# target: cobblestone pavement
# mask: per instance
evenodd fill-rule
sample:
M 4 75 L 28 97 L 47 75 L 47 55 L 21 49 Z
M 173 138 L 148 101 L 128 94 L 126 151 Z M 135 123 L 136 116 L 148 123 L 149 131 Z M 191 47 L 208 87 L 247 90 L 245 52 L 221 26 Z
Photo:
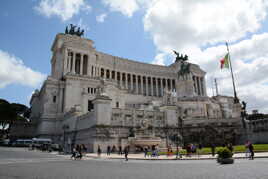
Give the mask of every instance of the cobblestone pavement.
M 259 158 L 254 160 L 240 159 L 236 159 L 234 164 L 224 165 L 217 164 L 215 160 L 153 160 L 136 160 L 130 159 L 128 162 L 121 159 L 91 158 L 87 157 L 81 160 L 70 160 L 69 155 L 62 155 L 50 154 L 37 151 L 28 151 L 25 149 L 0 148 L 0 178 L 3 179 L 32 179 L 30 178 L 39 179 L 77 179 L 83 178 L 96 179 L 167 179 L 193 179 L 268 179 L 268 169 L 267 171 L 268 162 L 268 158 Z M 19 162 L 15 162 L 17 158 Z

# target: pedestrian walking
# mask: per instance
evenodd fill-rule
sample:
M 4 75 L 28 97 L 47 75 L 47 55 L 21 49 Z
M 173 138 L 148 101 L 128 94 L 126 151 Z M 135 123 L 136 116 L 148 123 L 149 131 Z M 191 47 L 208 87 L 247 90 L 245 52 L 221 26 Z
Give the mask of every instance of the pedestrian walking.
M 111 153 L 115 153 L 116 152 L 116 148 L 114 144 L 111 151 Z
M 129 150 L 129 146 L 125 146 L 124 151 L 125 156 L 125 160 L 128 161 L 128 156 Z
M 199 155 L 202 154 L 202 149 L 203 147 L 201 143 L 200 144 L 199 142 L 197 151 L 198 157 L 199 159 Z
M 250 142 L 248 140 L 245 144 L 245 157 L 250 157 L 250 153 L 249 148 Z
M 111 153 L 111 148 L 109 144 L 107 147 L 107 155 L 108 157 Z
M 159 146 L 157 144 L 155 147 L 155 154 L 158 159 L 159 156 Z
M 81 145 L 77 145 L 76 148 L 77 153 L 76 158 L 78 158 L 82 159 L 82 146 Z
M 77 152 L 75 147 L 73 147 L 72 152 L 71 159 L 75 158 L 73 159 L 75 159 L 76 155 L 76 151 Z
M 215 155 L 215 144 L 212 143 L 211 146 L 211 150 L 213 158 Z
M 253 160 L 254 158 L 254 148 L 252 143 L 250 143 L 248 147 L 250 152 L 250 159 Z
M 97 153 L 99 158 L 100 157 L 102 152 L 102 151 L 99 145 L 98 146 Z
M 122 150 L 122 146 L 119 146 L 118 154 L 121 155 L 123 154 Z
M 148 148 L 146 146 L 144 149 L 144 157 L 146 158 L 148 154 Z
M 228 149 L 232 152 L 233 152 L 233 148 L 232 143 L 228 143 L 227 146 Z

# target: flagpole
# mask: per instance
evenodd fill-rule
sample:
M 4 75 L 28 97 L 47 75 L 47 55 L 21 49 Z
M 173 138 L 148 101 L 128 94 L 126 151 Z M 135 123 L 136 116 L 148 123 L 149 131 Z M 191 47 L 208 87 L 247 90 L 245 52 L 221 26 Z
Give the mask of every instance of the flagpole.
M 233 73 L 231 61 L 230 56 L 228 43 L 226 41 L 226 45 L 228 53 L 228 59 L 230 66 L 232 79 L 234 94 L 234 103 L 239 103 L 239 98 L 238 100 L 237 95 L 235 85 Z

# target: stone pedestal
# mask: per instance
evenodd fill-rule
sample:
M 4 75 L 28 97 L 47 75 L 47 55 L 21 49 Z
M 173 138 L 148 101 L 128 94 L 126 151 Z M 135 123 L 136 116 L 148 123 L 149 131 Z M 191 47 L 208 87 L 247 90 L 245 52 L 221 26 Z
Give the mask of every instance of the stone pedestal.
M 99 125 L 110 125 L 111 123 L 111 118 L 112 110 L 111 103 L 112 99 L 111 99 L 107 96 L 101 95 L 97 95 L 95 99 L 93 100 L 95 116 L 96 116 L 96 124 Z

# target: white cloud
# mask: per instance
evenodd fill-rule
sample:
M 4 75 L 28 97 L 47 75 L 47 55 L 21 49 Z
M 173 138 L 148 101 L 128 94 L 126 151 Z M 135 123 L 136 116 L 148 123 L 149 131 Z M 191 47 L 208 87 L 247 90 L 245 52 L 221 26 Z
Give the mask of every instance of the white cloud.
M 0 50 L 0 67 L 1 65 L 0 72 L 0 88 L 3 88 L 10 84 L 19 84 L 32 87 L 36 87 L 45 79 L 45 75 L 39 72 L 34 71 L 28 67 L 25 66 L 21 60 L 14 56 L 9 54 L 6 52 Z
M 151 3 L 144 18 L 144 27 L 152 36 L 154 42 L 158 49 L 165 52 L 168 49 L 175 48 L 179 50 L 186 47 L 207 45 L 208 44 L 213 44 L 227 40 L 234 41 L 240 39 L 250 32 L 254 32 L 260 28 L 262 22 L 266 16 L 267 2 L 260 0 L 250 0 L 246 1 L 242 0 L 228 0 L 222 1 L 206 0 L 198 3 L 196 0 L 158 0 L 153 3 Z
M 38 12 L 47 17 L 56 16 L 60 17 L 63 20 L 61 21 L 65 21 L 71 19 L 72 17 L 80 12 L 80 10 L 84 10 L 87 14 L 91 9 L 91 6 L 88 5 L 85 1 L 86 0 L 41 0 L 38 6 L 34 8 L 38 11 Z
M 136 0 L 102 0 L 102 1 L 105 5 L 109 6 L 111 11 L 115 11 L 123 13 L 122 14 L 127 16 L 130 17 L 134 14 L 133 13 L 139 9 L 139 6 Z
M 104 22 L 106 17 L 107 17 L 107 14 L 106 13 L 102 13 L 104 14 L 100 14 L 99 16 L 96 16 L 96 21 L 100 23 L 103 23 Z
M 134 13 L 142 8 L 146 9 L 147 8 L 154 2 L 159 0 L 102 0 L 102 3 L 107 6 L 109 6 L 110 10 L 112 11 L 119 12 L 128 17 L 132 17 L 132 16 Z
M 268 112 L 268 98 L 267 94 L 268 86 L 268 80 L 267 76 L 268 70 L 268 55 L 264 47 L 268 46 L 268 33 L 264 33 L 262 34 L 254 35 L 250 38 L 239 42 L 229 46 L 234 74 L 237 91 L 239 98 L 248 102 L 248 106 L 250 110 L 255 109 L 259 109 L 264 112 Z M 207 80 L 208 92 L 211 96 L 211 78 L 218 78 L 219 90 L 220 94 L 233 96 L 233 90 L 230 72 L 228 69 L 220 70 L 219 64 L 219 60 L 223 57 L 226 52 L 226 48 L 225 45 L 220 45 L 214 47 L 208 48 L 203 51 L 199 50 L 193 50 L 190 57 L 191 61 L 200 65 L 207 73 Z
M 152 60 L 152 64 L 162 65 L 166 65 L 164 63 L 166 56 L 166 54 L 164 53 L 161 53 L 157 54 L 154 60 L 153 62 Z

